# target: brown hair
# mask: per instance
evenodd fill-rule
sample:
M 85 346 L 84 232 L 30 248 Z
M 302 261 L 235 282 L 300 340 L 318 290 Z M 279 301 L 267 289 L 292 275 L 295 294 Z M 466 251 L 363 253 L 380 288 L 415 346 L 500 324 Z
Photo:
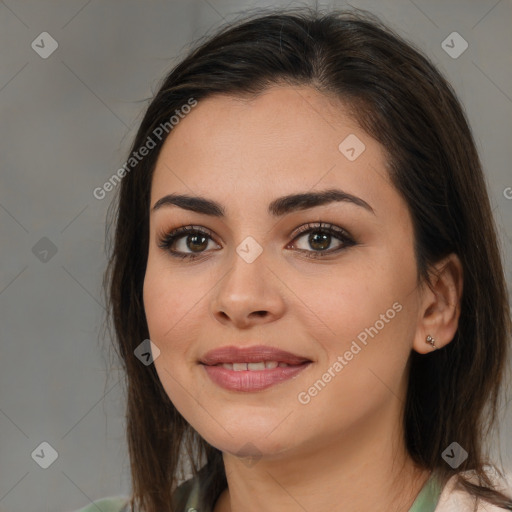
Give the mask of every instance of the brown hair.
M 450 476 L 474 469 L 478 485 L 461 479 L 461 484 L 469 493 L 512 511 L 512 500 L 495 490 L 484 469 L 488 459 L 483 442 L 497 425 L 500 395 L 512 330 L 506 286 L 497 235 L 481 165 L 468 122 L 452 88 L 425 56 L 368 12 L 359 10 L 325 13 L 306 8 L 254 14 L 225 27 L 198 45 L 170 72 L 147 108 L 130 151 L 140 149 L 152 132 L 192 98 L 198 101 L 214 94 L 252 95 L 274 84 L 309 85 L 341 99 L 364 130 L 382 144 L 387 153 L 390 179 L 407 203 L 413 222 L 419 283 L 429 283 L 428 269 L 451 252 L 458 255 L 463 266 L 464 282 L 458 331 L 449 344 L 425 357 L 412 351 L 404 418 L 406 448 L 417 464 L 438 472 L 444 484 Z M 134 356 L 134 350 L 148 335 L 142 293 L 148 252 L 150 192 L 153 170 L 165 137 L 122 179 L 118 197 L 110 213 L 116 220 L 114 245 L 104 281 L 118 351 L 127 377 L 127 430 L 133 490 L 132 502 L 146 512 L 171 510 L 171 496 L 177 485 L 183 447 L 196 475 L 200 459 L 205 460 L 210 476 L 207 497 L 211 504 L 227 485 L 221 452 L 201 439 L 170 402 L 153 365 L 145 366 Z M 440 455 L 455 440 L 469 453 L 467 459 L 455 470 Z

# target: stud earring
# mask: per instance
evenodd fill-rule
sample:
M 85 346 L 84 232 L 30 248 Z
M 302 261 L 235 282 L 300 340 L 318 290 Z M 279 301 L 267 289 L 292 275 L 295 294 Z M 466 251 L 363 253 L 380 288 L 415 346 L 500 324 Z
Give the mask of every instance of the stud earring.
M 431 335 L 427 335 L 426 340 L 426 342 L 431 344 L 434 349 L 438 349 L 437 348 L 435 345 L 435 340 Z

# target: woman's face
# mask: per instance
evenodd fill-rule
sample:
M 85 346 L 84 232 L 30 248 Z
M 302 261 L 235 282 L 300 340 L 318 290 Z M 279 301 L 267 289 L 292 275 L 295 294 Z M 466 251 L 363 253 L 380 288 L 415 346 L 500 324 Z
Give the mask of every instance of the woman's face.
M 412 225 L 406 204 L 388 180 L 383 148 L 344 113 L 343 106 L 309 87 L 273 87 L 251 101 L 220 95 L 203 100 L 174 127 L 159 156 L 152 181 L 149 254 L 144 286 L 144 303 L 151 341 L 161 350 L 154 363 L 163 387 L 180 413 L 204 439 L 222 451 L 244 455 L 270 456 L 331 445 L 335 438 L 369 427 L 396 423 L 406 386 L 406 367 L 414 339 L 419 333 L 421 295 L 417 287 Z M 165 247 L 160 241 L 170 232 L 185 225 L 203 232 L 185 232 Z M 171 194 L 202 198 L 219 206 L 183 200 L 159 200 Z M 322 200 L 314 197 L 326 190 L 340 191 Z

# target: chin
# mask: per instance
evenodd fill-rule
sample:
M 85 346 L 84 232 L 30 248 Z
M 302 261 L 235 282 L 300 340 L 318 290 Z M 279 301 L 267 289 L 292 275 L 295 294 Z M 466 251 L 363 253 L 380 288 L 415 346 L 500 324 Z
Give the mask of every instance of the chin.
M 268 428 L 262 429 L 241 425 L 235 429 L 233 428 L 229 429 L 229 433 L 217 425 L 214 433 L 210 425 L 205 429 L 196 429 L 200 436 L 213 446 L 224 453 L 228 453 L 238 457 L 250 457 L 259 459 L 264 456 L 271 458 L 277 456 L 291 448 L 291 437 L 285 432 L 269 436 L 268 435 L 276 426 L 275 421 Z

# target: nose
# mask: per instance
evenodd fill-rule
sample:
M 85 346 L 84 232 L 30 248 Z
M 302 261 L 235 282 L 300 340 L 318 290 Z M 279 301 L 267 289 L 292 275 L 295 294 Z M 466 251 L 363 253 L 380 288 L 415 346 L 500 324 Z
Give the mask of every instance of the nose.
M 268 265 L 263 253 L 255 260 L 249 263 L 235 253 L 231 263 L 231 267 L 215 287 L 212 294 L 211 307 L 212 314 L 216 320 L 226 325 L 232 324 L 239 329 L 246 329 L 252 326 L 274 321 L 283 316 L 285 308 L 285 301 L 281 291 L 283 287 L 277 276 Z

